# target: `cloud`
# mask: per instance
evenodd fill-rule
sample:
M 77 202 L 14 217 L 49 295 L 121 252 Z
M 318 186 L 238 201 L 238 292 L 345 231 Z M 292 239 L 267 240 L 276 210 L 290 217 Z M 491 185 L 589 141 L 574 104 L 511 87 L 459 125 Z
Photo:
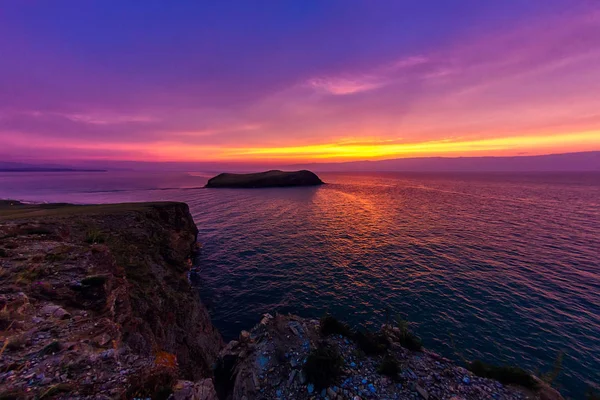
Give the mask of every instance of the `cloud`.
M 386 83 L 373 78 L 357 78 L 353 79 L 335 78 L 331 79 L 323 78 L 317 78 L 309 80 L 308 84 L 313 88 L 319 91 L 323 91 L 330 94 L 337 95 L 344 95 L 373 90 L 382 86 Z
M 225 150 L 234 149 L 238 157 L 248 156 L 241 149 L 318 146 L 327 143 L 346 148 L 373 145 L 386 151 L 402 149 L 391 144 L 430 143 L 452 136 L 471 140 L 531 133 L 547 134 L 589 131 L 597 121 L 595 110 L 600 109 L 600 49 L 597 41 L 600 36 L 600 20 L 598 11 L 525 20 L 518 27 L 453 36 L 432 46 L 403 47 L 401 35 L 379 52 L 371 49 L 380 45 L 370 37 L 355 37 L 364 41 L 362 49 L 323 47 L 317 51 L 307 43 L 296 43 L 296 49 L 283 39 L 264 50 L 259 46 L 240 50 L 236 58 L 213 60 L 190 47 L 183 52 L 173 50 L 173 59 L 158 59 L 146 68 L 142 63 L 144 52 L 116 54 L 114 58 L 98 60 L 65 50 L 57 56 L 22 41 L 24 60 L 10 59 L 0 68 L 0 117 L 0 141 L 19 138 L 20 148 L 39 148 L 38 154 L 53 154 L 59 146 L 63 152 L 89 157 L 114 155 L 137 157 L 190 157 L 235 156 Z

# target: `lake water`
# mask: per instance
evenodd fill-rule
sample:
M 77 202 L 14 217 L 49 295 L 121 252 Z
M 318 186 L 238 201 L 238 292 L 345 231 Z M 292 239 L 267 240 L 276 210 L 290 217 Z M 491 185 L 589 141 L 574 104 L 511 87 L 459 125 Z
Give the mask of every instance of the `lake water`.
M 376 327 L 384 321 L 386 308 L 413 322 L 413 329 L 424 338 L 425 346 L 457 360 L 457 352 L 468 358 L 523 366 L 532 370 L 549 370 L 559 351 L 566 351 L 560 383 L 564 392 L 580 399 L 587 384 L 600 382 L 600 174 L 407 174 L 401 173 L 319 174 L 328 184 L 321 187 L 247 190 L 201 189 L 210 174 L 109 172 L 105 173 L 0 173 L 0 197 L 35 201 L 88 203 L 158 200 L 187 201 L 198 227 L 203 249 L 199 262 L 199 286 L 215 323 L 227 340 L 256 324 L 262 312 L 290 312 L 317 318 L 327 311 L 355 326 Z

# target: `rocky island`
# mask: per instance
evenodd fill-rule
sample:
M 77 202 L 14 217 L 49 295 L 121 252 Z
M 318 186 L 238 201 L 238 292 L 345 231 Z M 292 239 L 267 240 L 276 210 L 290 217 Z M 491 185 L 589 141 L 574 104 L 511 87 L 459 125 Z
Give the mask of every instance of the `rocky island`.
M 324 184 L 320 178 L 311 171 L 305 170 L 289 172 L 277 170 L 272 170 L 264 172 L 244 174 L 222 173 L 210 179 L 205 187 L 210 188 L 255 188 L 278 187 L 313 186 Z
M 463 400 L 496 399 L 562 399 L 558 393 L 539 379 L 520 369 L 470 364 L 463 367 L 422 347 L 420 340 L 401 323 L 383 325 L 379 332 L 358 332 L 329 315 L 318 320 L 278 314 L 265 314 L 257 325 L 226 345 L 212 324 L 208 313 L 188 277 L 191 267 L 190 256 L 196 248 L 197 229 L 186 204 L 169 202 L 82 206 L 62 204 L 30 205 L 7 201 L 0 203 L 0 399 L 174 399 L 221 400 L 280 399 L 444 399 Z

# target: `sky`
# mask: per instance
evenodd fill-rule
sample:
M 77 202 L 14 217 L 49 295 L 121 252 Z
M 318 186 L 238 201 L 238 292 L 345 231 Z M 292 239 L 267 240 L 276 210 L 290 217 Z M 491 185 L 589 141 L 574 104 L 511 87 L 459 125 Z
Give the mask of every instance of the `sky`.
M 600 2 L 596 0 L 449 0 L 202 1 L 26 1 L 0 0 L 0 160 L 9 161 L 129 160 L 134 161 L 326 162 L 432 156 L 513 156 L 600 150 Z

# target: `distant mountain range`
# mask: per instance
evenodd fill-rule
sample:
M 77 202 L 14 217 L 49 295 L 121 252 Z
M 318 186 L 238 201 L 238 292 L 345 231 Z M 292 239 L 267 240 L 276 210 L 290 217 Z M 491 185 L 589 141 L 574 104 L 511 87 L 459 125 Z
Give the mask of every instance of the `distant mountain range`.
M 291 169 L 308 169 L 314 171 L 327 172 L 392 171 L 419 172 L 528 172 L 600 171 L 600 151 L 583 152 L 532 156 L 496 157 L 442 157 L 404 158 L 370 161 L 355 161 L 351 162 L 298 164 L 287 166 Z
M 6 162 L 0 161 L 0 172 L 103 172 L 107 170 L 99 169 L 79 168 L 60 165 L 50 164 L 31 164 L 15 162 Z
M 600 151 L 531 156 L 495 157 L 438 157 L 404 158 L 370 161 L 336 162 L 290 164 L 231 162 L 174 162 L 102 161 L 98 160 L 73 162 L 70 166 L 43 163 L 36 164 L 0 161 L 0 172 L 57 172 L 80 171 L 100 172 L 108 170 L 167 171 L 258 172 L 272 169 L 293 170 L 306 169 L 317 172 L 372 172 L 376 171 L 421 172 L 577 172 L 593 171 L 600 172 Z

